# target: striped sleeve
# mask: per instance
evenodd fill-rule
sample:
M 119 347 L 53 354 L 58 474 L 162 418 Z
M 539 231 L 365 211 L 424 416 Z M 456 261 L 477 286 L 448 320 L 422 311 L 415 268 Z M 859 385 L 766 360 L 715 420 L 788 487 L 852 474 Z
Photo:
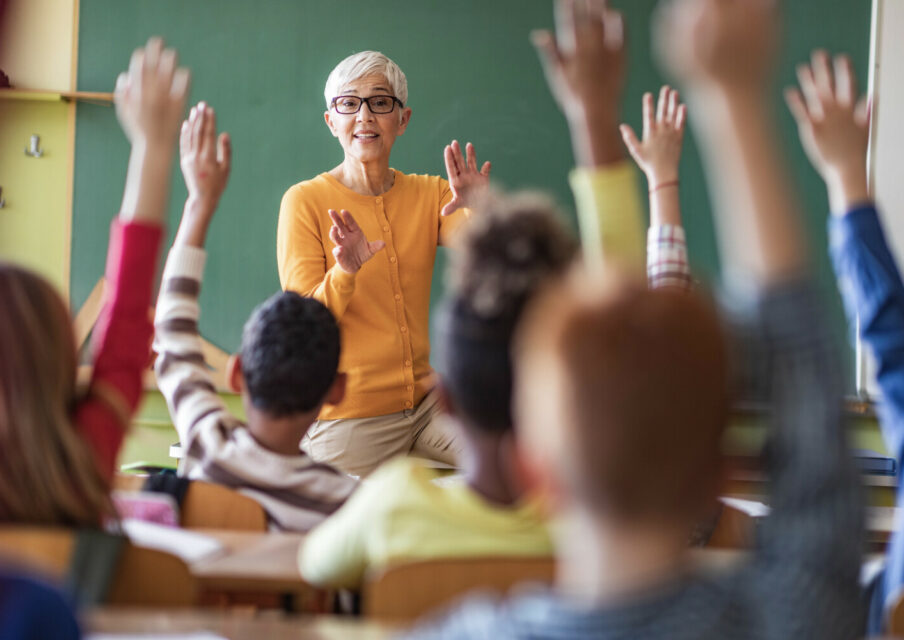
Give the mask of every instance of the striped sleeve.
M 171 251 L 165 267 L 155 322 L 157 360 L 155 366 L 159 386 L 167 402 L 182 444 L 183 454 L 179 469 L 180 475 L 216 483 L 235 489 L 253 498 L 265 508 L 273 528 L 305 531 L 316 525 L 339 508 L 358 485 L 355 480 L 327 465 L 316 463 L 300 450 L 298 455 L 282 455 L 269 450 L 258 442 L 244 423 L 230 413 L 217 392 L 204 360 L 198 326 L 200 311 L 198 299 L 206 254 L 199 248 L 175 246 Z
M 155 364 L 158 385 L 166 400 L 185 454 L 179 469 L 186 471 L 192 460 L 203 457 L 205 448 L 218 447 L 228 436 L 228 424 L 234 421 L 217 393 L 203 356 L 201 339 L 198 330 L 200 310 L 198 300 L 206 255 L 205 251 L 194 247 L 174 246 L 167 259 L 156 311 L 154 348 L 158 355 Z
M 651 289 L 668 288 L 687 290 L 693 288 L 693 282 L 688 261 L 685 234 L 683 227 L 676 225 L 666 224 L 649 227 L 647 238 L 647 270 L 648 284 Z

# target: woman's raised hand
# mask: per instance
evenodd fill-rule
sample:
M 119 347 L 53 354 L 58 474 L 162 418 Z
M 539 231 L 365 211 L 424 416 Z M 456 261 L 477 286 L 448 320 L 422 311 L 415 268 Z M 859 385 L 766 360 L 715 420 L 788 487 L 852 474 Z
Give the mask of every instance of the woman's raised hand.
M 328 213 L 333 223 L 329 233 L 331 241 L 336 245 L 332 250 L 337 263 L 341 269 L 354 275 L 368 260 L 385 247 L 385 242 L 381 240 L 375 241 L 368 241 L 365 235 L 350 212 L 346 210 L 337 211 L 330 209 Z
M 460 145 L 457 140 L 444 148 L 444 158 L 448 177 L 453 196 L 452 200 L 442 208 L 441 215 L 446 216 L 463 207 L 472 207 L 489 186 L 489 178 L 491 167 L 489 160 L 478 171 L 476 155 L 473 144 L 469 142 L 466 146 L 467 161 L 463 155 Z

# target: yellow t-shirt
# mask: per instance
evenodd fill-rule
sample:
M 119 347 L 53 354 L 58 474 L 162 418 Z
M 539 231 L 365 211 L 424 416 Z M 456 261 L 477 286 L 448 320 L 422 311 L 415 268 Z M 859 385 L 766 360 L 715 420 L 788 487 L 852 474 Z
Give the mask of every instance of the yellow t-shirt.
M 340 369 L 349 375 L 346 396 L 342 404 L 322 409 L 319 419 L 360 418 L 391 414 L 415 407 L 435 384 L 429 360 L 429 300 L 437 246 L 444 243 L 469 213 L 463 208 L 444 218 L 439 213 L 452 196 L 448 181 L 436 176 L 408 175 L 396 171 L 393 187 L 379 197 L 357 194 L 326 173 L 292 186 L 282 198 L 277 235 L 277 262 L 282 287 L 319 300 L 331 310 L 340 325 L 342 341 Z M 327 210 L 349 210 L 369 241 L 382 240 L 387 244 L 353 276 L 337 267 L 329 234 L 332 224 Z
M 489 503 L 463 483 L 449 486 L 440 486 L 435 483 L 437 472 L 410 458 L 399 458 L 386 464 L 369 477 L 345 505 L 307 536 L 299 551 L 299 563 L 302 576 L 311 584 L 341 588 L 359 588 L 367 572 L 376 572 L 398 561 L 445 557 L 506 556 L 552 556 L 552 543 L 537 504 L 529 503 L 508 507 Z

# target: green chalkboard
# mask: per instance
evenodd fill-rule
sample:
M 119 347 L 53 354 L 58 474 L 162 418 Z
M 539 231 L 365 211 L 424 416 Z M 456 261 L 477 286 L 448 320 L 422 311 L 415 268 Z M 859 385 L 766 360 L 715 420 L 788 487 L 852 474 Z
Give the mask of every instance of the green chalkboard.
M 218 346 L 231 351 L 238 345 L 242 323 L 256 304 L 278 288 L 275 258 L 275 234 L 280 198 L 288 186 L 339 164 L 342 151 L 323 123 L 323 85 L 330 70 L 342 57 L 359 50 L 378 49 L 396 60 L 408 76 L 412 123 L 393 149 L 392 166 L 406 172 L 444 174 L 442 146 L 454 138 L 474 141 L 480 158 L 494 161 L 493 179 L 506 188 L 534 187 L 551 192 L 573 220 L 573 203 L 566 182 L 572 159 L 566 126 L 547 90 L 528 33 L 552 25 L 552 5 L 546 0 L 340 0 L 329 2 L 306 0 L 80 0 L 78 89 L 111 91 L 117 73 L 126 67 L 132 49 L 154 34 L 163 35 L 193 72 L 192 101 L 206 100 L 217 109 L 221 128 L 232 133 L 234 153 L 232 177 L 209 237 L 210 254 L 202 298 L 202 333 Z M 71 286 L 74 307 L 80 306 L 102 273 L 109 219 L 119 206 L 128 150 L 111 108 L 80 103 L 77 116 Z M 796 0 L 784 3 L 786 29 L 780 83 L 793 82 L 794 66 L 818 46 L 851 52 L 858 73 L 865 79 L 869 51 L 870 3 L 847 0 Z M 800 187 L 813 240 L 814 260 L 832 304 L 840 338 L 844 326 L 825 250 L 825 193 L 798 145 L 791 119 L 782 107 L 778 84 L 775 103 L 783 129 L 789 164 Z M 718 270 L 709 203 L 693 138 L 687 141 L 682 167 L 682 202 L 693 264 L 704 281 Z M 662 80 L 651 59 L 649 20 L 656 0 L 624 0 L 612 3 L 626 13 L 631 59 L 624 109 L 624 119 L 639 128 L 641 94 L 658 88 Z M 170 230 L 175 230 L 185 193 L 176 166 L 170 209 Z M 433 299 L 441 292 L 441 279 L 435 278 Z

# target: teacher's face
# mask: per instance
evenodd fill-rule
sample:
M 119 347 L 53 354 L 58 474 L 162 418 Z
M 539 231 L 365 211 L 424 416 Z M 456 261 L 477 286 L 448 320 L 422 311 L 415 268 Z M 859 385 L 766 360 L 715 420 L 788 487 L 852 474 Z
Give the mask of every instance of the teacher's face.
M 333 106 L 324 113 L 326 123 L 334 136 L 339 140 L 347 159 L 352 158 L 363 163 L 388 160 L 395 139 L 404 133 L 411 115 L 411 109 L 395 103 L 392 112 L 384 114 L 374 114 L 366 102 L 362 102 L 359 111 L 353 114 L 340 114 Z M 384 75 L 372 75 L 359 78 L 341 87 L 339 95 L 366 98 L 381 95 L 393 96 L 392 90 Z

